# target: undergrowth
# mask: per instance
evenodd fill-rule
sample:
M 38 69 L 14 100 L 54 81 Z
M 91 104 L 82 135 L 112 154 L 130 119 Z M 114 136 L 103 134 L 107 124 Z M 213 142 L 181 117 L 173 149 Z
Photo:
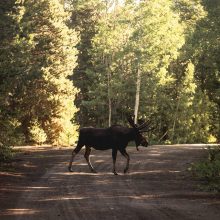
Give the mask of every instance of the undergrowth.
M 10 162 L 12 159 L 14 155 L 14 151 L 13 151 L 12 147 L 5 145 L 0 145 L 0 162 Z
M 204 190 L 220 192 L 220 145 L 213 147 L 209 146 L 207 149 L 208 154 L 206 159 L 205 159 L 202 161 L 192 164 L 191 168 L 190 166 L 190 171 L 192 172 L 193 176 L 201 180 L 202 180 L 203 184 L 200 187 Z

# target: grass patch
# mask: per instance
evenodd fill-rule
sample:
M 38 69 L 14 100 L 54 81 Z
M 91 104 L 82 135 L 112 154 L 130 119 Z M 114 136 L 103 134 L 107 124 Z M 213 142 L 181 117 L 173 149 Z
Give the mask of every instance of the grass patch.
M 12 147 L 5 145 L 0 145 L 0 162 L 10 162 L 13 158 L 15 153 L 12 148 Z
M 200 187 L 201 189 L 211 191 L 220 192 L 220 145 L 217 146 L 213 147 L 208 146 L 210 147 L 207 148 L 207 158 L 202 161 L 199 162 L 191 165 L 190 170 L 194 177 L 195 177 L 200 180 L 202 180 L 203 184 Z

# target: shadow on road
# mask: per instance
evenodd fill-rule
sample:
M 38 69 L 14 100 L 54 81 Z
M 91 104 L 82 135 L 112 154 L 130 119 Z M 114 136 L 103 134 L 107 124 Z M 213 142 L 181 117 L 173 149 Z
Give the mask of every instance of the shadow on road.
M 12 164 L 14 172 L 0 172 L 0 206 L 1 210 L 0 215 L 0 220 L 21 219 L 19 220 L 32 219 L 66 219 L 163 219 L 219 219 L 220 196 L 216 194 L 212 194 L 198 191 L 198 182 L 191 177 L 187 169 L 192 162 L 200 160 L 206 153 L 201 146 L 195 146 L 183 145 L 181 146 L 151 146 L 147 148 L 141 148 L 140 152 L 135 151 L 135 148 L 128 148 L 131 158 L 130 173 L 125 175 L 122 172 L 126 162 L 122 156 L 118 156 L 117 161 L 117 169 L 120 175 L 116 176 L 111 173 L 112 167 L 111 151 L 93 151 L 91 160 L 98 173 L 96 174 L 90 173 L 87 164 L 84 159 L 83 152 L 79 154 L 73 164 L 74 173 L 70 173 L 66 170 L 71 152 L 71 149 L 45 148 L 34 148 L 27 149 L 20 153 Z

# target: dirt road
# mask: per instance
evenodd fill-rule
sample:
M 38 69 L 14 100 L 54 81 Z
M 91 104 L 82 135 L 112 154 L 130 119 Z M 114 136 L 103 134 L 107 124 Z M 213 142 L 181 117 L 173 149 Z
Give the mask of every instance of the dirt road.
M 0 220 L 59 220 L 57 219 L 80 220 L 112 220 L 116 219 L 121 220 L 134 219 L 153 220 L 170 220 L 174 219 L 183 220 L 189 220 L 193 219 L 198 220 L 220 220 L 220 196 L 212 193 L 200 192 L 197 187 L 198 182 L 193 179 L 186 170 L 192 161 L 197 161 L 204 156 L 204 146 L 196 145 L 182 145 L 178 146 L 151 146 L 147 148 L 141 148 L 138 153 L 135 148 L 128 148 L 128 152 L 131 157 L 130 173 L 125 175 L 122 172 L 126 161 L 122 156 L 118 155 L 117 162 L 117 170 L 120 175 L 116 176 L 111 173 L 112 167 L 111 151 L 92 151 L 91 160 L 98 173 L 94 174 L 90 173 L 87 165 L 83 156 L 83 152 L 78 155 L 73 165 L 74 172 L 70 173 L 66 170 L 71 152 L 71 149 L 63 150 L 56 150 L 50 151 L 44 148 L 36 152 L 29 151 L 21 156 L 23 159 L 17 161 L 15 164 L 22 164 L 23 170 L 20 174 L 15 172 L 0 173 L 1 188 L 0 193 L 0 206 L 1 210 L 0 215 Z M 14 176 L 8 184 L 1 185 L 9 179 L 10 174 Z M 12 180 L 13 178 L 18 180 L 15 187 Z

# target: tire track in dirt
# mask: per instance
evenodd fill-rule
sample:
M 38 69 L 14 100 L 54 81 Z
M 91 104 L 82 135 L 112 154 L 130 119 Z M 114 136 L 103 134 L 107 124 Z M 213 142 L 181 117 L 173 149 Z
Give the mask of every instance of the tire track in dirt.
M 191 162 L 200 158 L 203 153 L 200 146 L 194 146 L 185 145 L 181 146 L 151 146 L 148 148 L 142 148 L 138 153 L 135 148 L 127 148 L 131 158 L 130 169 L 130 173 L 125 175 L 122 172 L 126 162 L 124 158 L 118 155 L 117 162 L 117 170 L 120 175 L 115 177 L 111 172 L 112 166 L 111 151 L 93 151 L 91 160 L 98 173 L 94 174 L 90 173 L 82 153 L 77 156 L 73 164 L 73 173 L 66 172 L 70 154 L 66 156 L 64 161 L 57 166 L 52 167 L 39 181 L 35 182 L 30 186 L 19 200 L 16 208 L 21 211 L 15 220 L 43 220 L 70 219 L 77 220 L 118 219 L 141 219 L 148 220 L 193 219 L 205 220 L 210 219 L 215 220 L 220 219 L 220 202 L 219 197 L 205 193 L 196 190 L 196 182 L 191 179 L 186 170 Z

